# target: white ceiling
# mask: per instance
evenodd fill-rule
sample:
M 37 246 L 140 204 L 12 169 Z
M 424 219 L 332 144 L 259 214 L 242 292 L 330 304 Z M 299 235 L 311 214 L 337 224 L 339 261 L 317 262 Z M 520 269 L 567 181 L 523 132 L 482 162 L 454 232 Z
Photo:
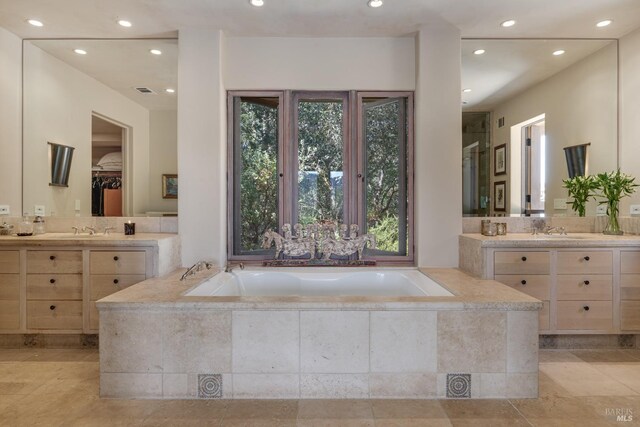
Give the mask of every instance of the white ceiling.
M 150 110 L 177 110 L 177 80 L 178 48 L 176 39 L 163 39 L 161 40 L 34 40 L 30 42 L 59 59 L 117 91 L 139 104 Z M 154 90 L 155 94 L 141 94 L 133 88 L 142 86 Z M 87 51 L 87 55 L 79 55 L 73 52 L 77 47 Z M 162 50 L 162 55 L 153 55 L 149 53 L 150 48 Z M 176 93 L 170 95 L 163 90 L 167 88 L 176 89 Z M 25 61 L 25 68 L 30 65 Z
M 266 0 L 262 8 L 254 8 L 245 0 L 0 0 L 0 26 L 24 38 L 59 37 L 158 37 L 175 36 L 178 29 L 186 27 L 221 28 L 233 35 L 274 36 L 398 36 L 412 33 L 421 25 L 436 25 L 447 22 L 459 28 L 463 37 L 619 37 L 640 26 L 640 0 L 386 0 L 382 7 L 373 9 L 366 6 L 366 0 Z M 606 18 L 615 20 L 610 27 L 598 29 L 593 25 L 598 21 Z M 501 28 L 498 23 L 507 19 L 516 19 L 518 24 L 510 29 Z M 130 19 L 135 25 L 131 28 L 123 28 L 116 25 L 116 19 Z M 26 23 L 26 18 L 35 18 L 45 22 L 45 27 L 37 28 Z
M 611 40 L 463 40 L 461 48 L 462 53 L 461 64 L 461 84 L 463 89 L 468 88 L 473 91 L 462 94 L 462 100 L 467 103 L 462 106 L 463 111 L 488 111 L 515 95 L 537 84 L 611 43 L 616 43 Z M 557 50 L 565 50 L 565 55 L 555 56 L 551 53 Z M 477 49 L 485 49 L 486 53 L 479 55 L 472 54 Z M 613 62 L 610 67 L 614 68 L 618 65 Z

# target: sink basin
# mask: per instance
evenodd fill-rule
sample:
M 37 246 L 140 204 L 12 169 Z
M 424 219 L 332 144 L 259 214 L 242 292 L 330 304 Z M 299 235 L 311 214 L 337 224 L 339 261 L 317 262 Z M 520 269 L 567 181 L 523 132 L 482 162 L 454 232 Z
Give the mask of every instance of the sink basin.
M 55 239 L 76 239 L 95 238 L 100 236 L 102 235 L 97 234 L 91 235 L 87 233 L 80 234 L 76 235 L 73 233 L 47 233 L 43 235 L 42 236 L 42 237 Z
M 536 239 L 547 240 L 545 239 L 562 240 L 578 240 L 586 238 L 584 236 L 568 235 L 550 234 L 552 235 L 541 234 L 535 236 Z

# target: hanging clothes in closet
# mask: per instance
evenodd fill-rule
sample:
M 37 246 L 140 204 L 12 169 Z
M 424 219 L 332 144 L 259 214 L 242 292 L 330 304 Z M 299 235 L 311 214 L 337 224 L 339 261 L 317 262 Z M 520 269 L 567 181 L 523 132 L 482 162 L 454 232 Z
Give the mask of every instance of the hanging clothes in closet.
M 102 175 L 98 173 L 92 177 L 92 216 L 105 216 L 105 190 L 121 190 L 122 184 L 122 179 L 120 175 Z M 120 200 L 113 194 L 109 195 L 106 208 L 106 214 L 109 216 L 121 216 L 121 193 L 120 194 Z M 116 213 L 120 209 L 120 214 Z

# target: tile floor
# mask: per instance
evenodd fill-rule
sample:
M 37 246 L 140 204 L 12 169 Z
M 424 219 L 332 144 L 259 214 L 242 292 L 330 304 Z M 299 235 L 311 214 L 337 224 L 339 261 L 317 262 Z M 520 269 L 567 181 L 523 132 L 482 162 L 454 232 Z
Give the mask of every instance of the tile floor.
M 620 426 L 640 424 L 640 350 L 540 350 L 540 398 L 525 400 L 325 400 L 251 401 L 159 401 L 98 399 L 98 354 L 96 350 L 76 350 L 34 349 L 14 350 L 0 349 L 0 426 L 295 426 L 577 426 L 585 427 L 615 425 Z M 633 417 L 632 422 L 617 421 L 611 412 L 616 410 Z

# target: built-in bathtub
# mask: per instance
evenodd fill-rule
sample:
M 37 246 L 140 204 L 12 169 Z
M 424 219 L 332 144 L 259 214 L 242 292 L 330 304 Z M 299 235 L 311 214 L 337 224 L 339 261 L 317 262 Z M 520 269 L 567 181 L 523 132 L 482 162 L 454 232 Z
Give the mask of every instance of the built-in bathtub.
M 228 273 L 203 271 L 180 282 L 183 268 L 164 278 L 150 279 L 96 302 L 100 313 L 100 396 L 122 398 L 200 399 L 397 398 L 524 398 L 537 396 L 538 370 L 538 312 L 541 302 L 497 282 L 479 280 L 453 269 L 352 268 L 249 268 Z
M 325 296 L 414 296 L 418 297 L 433 296 L 453 296 L 453 294 L 435 281 L 416 269 L 402 268 L 389 269 L 353 268 L 328 268 L 324 267 L 308 268 L 267 268 L 239 269 L 218 274 L 187 292 L 184 296 L 312 296 L 316 297 Z

